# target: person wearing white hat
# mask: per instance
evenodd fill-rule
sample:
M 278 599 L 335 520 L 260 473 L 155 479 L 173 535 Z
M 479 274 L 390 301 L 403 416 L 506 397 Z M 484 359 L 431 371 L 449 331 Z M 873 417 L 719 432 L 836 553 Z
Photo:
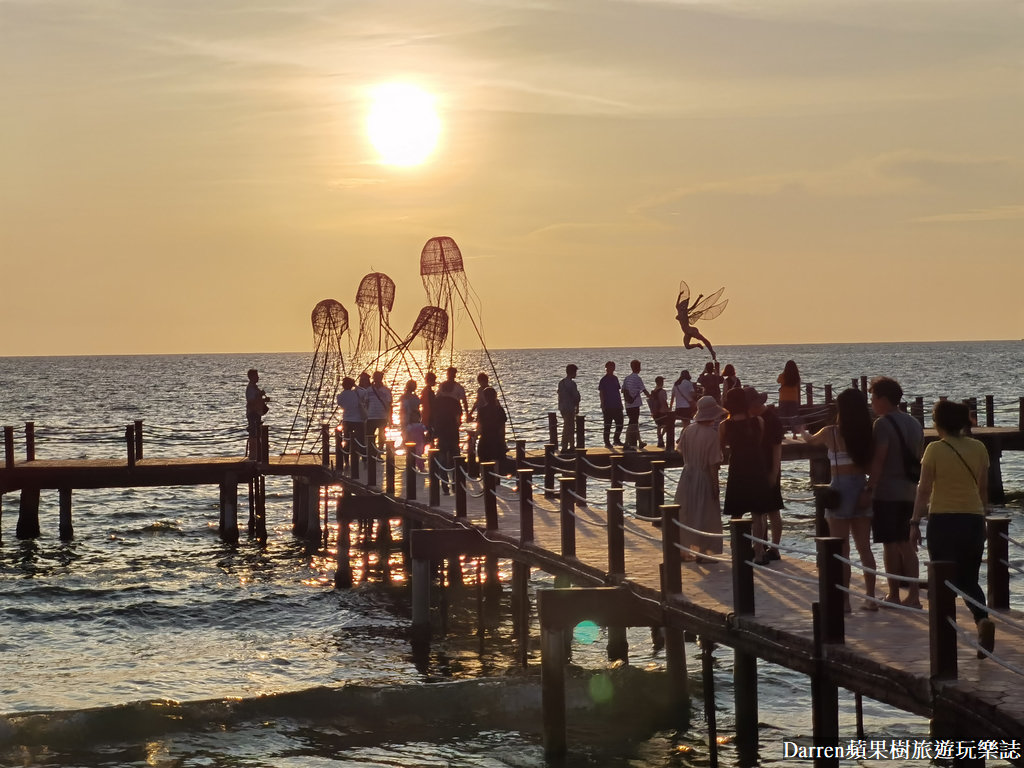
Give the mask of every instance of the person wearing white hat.
M 711 395 L 698 399 L 694 420 L 682 432 L 677 442 L 677 449 L 683 456 L 684 464 L 673 502 L 680 506 L 680 520 L 688 527 L 706 533 L 702 535 L 684 529 L 680 529 L 680 544 L 694 552 L 682 552 L 681 560 L 704 562 L 704 555 L 717 555 L 722 553 L 722 530 L 719 479 L 719 468 L 723 460 L 717 424 L 727 413 Z

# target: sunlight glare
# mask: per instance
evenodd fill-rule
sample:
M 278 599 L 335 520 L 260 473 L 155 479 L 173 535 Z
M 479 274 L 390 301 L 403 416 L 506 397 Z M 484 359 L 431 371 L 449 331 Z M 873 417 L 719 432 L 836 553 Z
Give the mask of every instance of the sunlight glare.
M 434 106 L 434 97 L 419 87 L 403 83 L 388 83 L 373 88 L 372 105 L 366 122 L 370 139 L 379 154 L 381 162 L 389 165 L 408 166 L 417 165 L 425 161 L 434 150 L 440 133 L 440 120 Z

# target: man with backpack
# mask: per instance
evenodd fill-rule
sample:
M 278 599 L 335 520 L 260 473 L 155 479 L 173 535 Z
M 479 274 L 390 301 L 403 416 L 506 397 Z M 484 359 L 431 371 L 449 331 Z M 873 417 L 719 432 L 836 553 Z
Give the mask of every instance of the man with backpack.
M 888 377 L 879 377 L 872 380 L 870 390 L 870 404 L 877 417 L 873 426 L 874 454 L 865 492 L 870 493 L 873 513 L 872 526 L 874 542 L 882 544 L 885 572 L 911 579 L 889 579 L 885 602 L 900 603 L 900 587 L 907 586 L 908 594 L 902 605 L 920 607 L 919 563 L 915 545 L 910 542 L 910 524 L 920 471 L 920 460 L 924 443 L 923 429 L 916 419 L 900 410 L 898 406 L 903 396 L 903 389 L 896 380 Z

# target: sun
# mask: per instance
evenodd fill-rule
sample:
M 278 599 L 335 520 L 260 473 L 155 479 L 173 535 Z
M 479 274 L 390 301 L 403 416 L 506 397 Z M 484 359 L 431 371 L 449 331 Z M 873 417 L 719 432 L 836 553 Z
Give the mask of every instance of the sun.
M 411 166 L 423 163 L 435 149 L 440 132 L 440 120 L 434 106 L 434 97 L 423 89 L 405 83 L 390 83 L 377 86 L 372 90 L 372 103 L 367 120 L 367 128 L 371 142 L 378 152 L 382 163 L 399 166 Z

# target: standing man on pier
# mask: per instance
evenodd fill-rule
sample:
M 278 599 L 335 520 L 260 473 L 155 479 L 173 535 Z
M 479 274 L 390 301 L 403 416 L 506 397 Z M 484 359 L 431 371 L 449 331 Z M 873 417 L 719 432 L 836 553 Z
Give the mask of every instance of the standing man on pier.
M 259 445 L 262 422 L 262 416 L 268 412 L 270 399 L 262 388 L 258 386 L 259 378 L 258 369 L 252 368 L 247 371 L 248 381 L 245 394 L 248 439 L 247 446 L 247 455 L 251 461 L 258 461 L 260 457 Z
M 575 364 L 567 364 L 566 369 L 566 376 L 558 383 L 558 408 L 563 420 L 563 427 L 561 441 L 561 452 L 569 452 L 576 448 L 575 424 L 581 398 L 575 379 L 578 369 Z
M 873 427 L 874 454 L 865 491 L 871 494 L 873 512 L 872 525 L 874 542 L 883 544 L 883 561 L 886 572 L 907 578 L 903 580 L 889 579 L 888 593 L 884 598 L 885 602 L 900 603 L 900 587 L 905 584 L 909 592 L 902 605 L 919 607 L 919 562 L 915 545 L 910 542 L 910 522 L 913 512 L 924 441 L 923 430 L 916 419 L 898 409 L 904 392 L 897 381 L 888 377 L 878 377 L 870 383 L 870 404 L 877 417 Z
M 624 420 L 623 405 L 619 380 L 615 374 L 616 364 L 609 360 L 606 364 L 606 373 L 601 379 L 598 386 L 599 396 L 603 419 L 603 434 L 605 447 L 611 449 L 613 445 L 611 438 L 611 425 L 615 423 L 614 446 L 622 446 L 621 438 Z
M 628 420 L 626 435 L 626 450 L 635 450 L 643 448 L 646 444 L 640 439 L 639 419 L 642 402 L 641 394 L 645 396 L 650 394 L 647 390 L 640 376 L 641 366 L 640 361 L 635 359 L 630 362 L 631 373 L 626 376 L 622 389 L 626 415 Z
M 467 421 L 469 417 L 470 409 L 464 387 L 456 381 L 457 368 L 453 367 L 448 367 L 446 374 L 447 378 L 445 383 L 451 382 L 451 387 L 440 386 L 437 397 L 447 397 L 455 399 L 460 404 L 461 413 L 464 413 Z

